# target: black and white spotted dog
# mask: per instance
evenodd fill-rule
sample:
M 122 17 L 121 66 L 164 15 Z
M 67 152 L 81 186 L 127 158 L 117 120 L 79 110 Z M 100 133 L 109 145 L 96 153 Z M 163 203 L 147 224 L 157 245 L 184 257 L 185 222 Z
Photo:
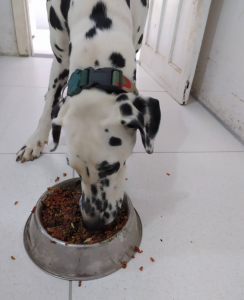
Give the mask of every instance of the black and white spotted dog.
M 75 169 L 82 178 L 82 190 L 81 209 L 85 226 L 90 229 L 97 229 L 112 222 L 122 204 L 124 189 L 126 161 L 132 152 L 136 141 L 136 129 L 140 130 L 143 143 L 147 152 L 152 154 L 154 140 L 160 124 L 160 109 L 158 100 L 151 98 L 144 98 L 131 93 L 108 93 L 95 87 L 85 90 L 74 96 L 61 99 L 61 93 L 64 86 L 73 72 L 90 67 L 95 69 L 111 67 L 121 70 L 128 79 L 135 83 L 136 77 L 136 70 L 135 53 L 140 49 L 148 8 L 148 0 L 47 0 L 47 7 L 50 29 L 52 49 L 55 55 L 50 74 L 49 87 L 46 97 L 45 107 L 35 132 L 17 154 L 17 160 L 28 161 L 39 157 L 47 140 L 53 123 L 53 132 L 54 142 L 58 144 L 61 126 L 63 126 L 67 140 L 68 156 L 67 160 L 70 166 Z

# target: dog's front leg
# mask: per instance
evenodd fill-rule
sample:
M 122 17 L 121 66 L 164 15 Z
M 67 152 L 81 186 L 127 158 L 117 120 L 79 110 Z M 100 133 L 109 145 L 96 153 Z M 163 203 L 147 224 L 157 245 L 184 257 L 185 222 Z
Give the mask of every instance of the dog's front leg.
M 18 151 L 16 161 L 22 160 L 20 161 L 23 162 L 36 159 L 40 156 L 43 149 L 48 140 L 49 133 L 51 129 L 51 116 L 52 108 L 60 99 L 61 92 L 63 87 L 68 80 L 69 70 L 69 61 L 62 60 L 62 63 L 60 63 L 54 58 L 50 74 L 49 84 L 49 88 L 47 93 L 45 97 L 46 99 L 44 109 L 35 132 L 33 134 L 27 141 L 22 148 Z

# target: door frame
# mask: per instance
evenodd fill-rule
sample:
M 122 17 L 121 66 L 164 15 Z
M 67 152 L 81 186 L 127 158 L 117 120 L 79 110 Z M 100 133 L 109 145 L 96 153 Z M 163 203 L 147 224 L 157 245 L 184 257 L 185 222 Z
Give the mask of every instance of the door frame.
M 12 2 L 13 13 L 15 28 L 17 44 L 19 55 L 20 56 L 25 56 L 23 57 L 31 56 L 33 55 L 33 51 L 32 36 L 30 22 L 29 9 L 29 5 L 28 0 L 11 0 Z

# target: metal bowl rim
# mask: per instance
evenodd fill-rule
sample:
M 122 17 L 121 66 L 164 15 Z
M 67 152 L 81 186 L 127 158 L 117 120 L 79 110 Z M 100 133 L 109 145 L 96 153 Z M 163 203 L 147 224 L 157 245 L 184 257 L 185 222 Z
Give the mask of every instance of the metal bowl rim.
M 84 277 L 79 277 L 59 276 L 51 272 L 46 270 L 40 266 L 27 250 L 25 237 L 28 223 L 29 222 L 32 215 L 30 215 L 25 225 L 23 235 L 23 241 L 25 250 L 27 254 L 32 261 L 39 269 L 52 276 L 59 279 L 71 281 L 80 281 L 80 280 L 84 281 L 88 281 L 95 280 L 109 276 L 116 272 L 120 269 L 122 268 L 122 266 L 119 268 L 115 270 L 109 272 L 105 274 L 91 277 L 88 278 Z M 139 215 L 135 208 L 133 208 L 135 212 L 136 217 L 138 221 L 138 224 L 141 231 L 141 236 L 139 242 L 139 246 L 140 246 L 143 234 L 143 232 L 142 223 Z M 133 258 L 131 258 L 126 262 L 128 262 Z M 131 202 L 130 198 L 129 199 Z

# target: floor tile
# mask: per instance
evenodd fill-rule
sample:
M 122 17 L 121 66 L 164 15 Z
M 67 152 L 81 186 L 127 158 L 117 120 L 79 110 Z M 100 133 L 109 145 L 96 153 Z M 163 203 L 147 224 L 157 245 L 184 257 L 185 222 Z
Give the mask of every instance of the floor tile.
M 141 95 L 148 96 L 158 99 L 160 103 L 162 118 L 160 129 L 155 141 L 155 152 L 191 152 L 226 151 L 244 151 L 244 146 L 230 133 L 207 111 L 196 101 L 191 97 L 190 102 L 187 106 L 182 106 L 175 101 L 169 94 L 162 92 L 142 92 Z M 138 134 L 137 142 L 133 152 L 145 152 L 141 140 L 139 133 Z
M 244 204 L 243 200 L 244 186 L 244 153 L 203 153 L 185 154 L 156 154 L 149 156 L 142 154 L 133 154 L 127 164 L 127 174 L 126 189 L 141 217 L 143 226 L 142 254 L 137 254 L 135 259 L 130 262 L 126 270 L 121 270 L 109 277 L 94 281 L 86 282 L 79 288 L 77 282 L 73 282 L 73 300 L 84 298 L 94 299 L 141 300 L 153 299 L 198 300 L 214 299 L 218 300 L 243 299 L 244 287 L 243 281 L 244 265 L 244 241 L 243 237 L 244 225 Z M 150 257 L 155 259 L 154 263 L 150 261 Z M 143 271 L 138 270 L 142 266 L 144 267 Z
M 26 221 L 41 194 L 46 190 L 46 188 L 53 185 L 56 177 L 59 176 L 61 180 L 72 178 L 73 171 L 66 163 L 65 155 L 45 155 L 33 163 L 20 164 L 15 162 L 15 155 L 0 155 L 0 165 L 2 171 L 0 177 L 1 186 L 0 193 L 2 208 L 0 211 L 0 228 L 2 243 L 0 249 L 0 260 L 1 270 L 0 274 L 1 290 L 1 299 L 6 299 L 17 300 L 21 299 L 30 300 L 36 299 L 37 300 L 50 299 L 55 300 L 68 300 L 69 290 L 69 282 L 54 278 L 40 270 L 29 258 L 26 253 L 23 244 L 23 232 Z M 67 173 L 67 177 L 63 177 L 63 172 Z M 12 260 L 10 256 L 14 256 L 17 260 Z M 14 206 L 15 201 L 20 202 Z
M 137 65 L 137 76 L 136 85 L 139 91 L 164 91 L 164 89 L 148 74 L 138 63 Z
M 0 114 L 0 137 L 1 141 L 0 146 L 0 153 L 16 153 L 24 144 L 31 135 L 32 135 L 36 128 L 44 106 L 44 96 L 46 93 L 46 88 L 15 87 L 7 88 L 0 86 L 0 90 L 1 98 L 0 103 L 1 107 Z M 62 153 L 66 153 L 66 143 L 64 133 L 62 133 L 60 140 L 60 144 L 58 148 L 55 152 L 55 154 Z M 49 138 L 49 145 L 44 148 L 44 153 L 49 153 L 52 146 L 52 137 L 50 133 Z
M 41 58 L 29 57 L 25 58 L 17 57 L 12 57 L 0 56 L 0 85 L 5 86 L 21 86 L 44 87 L 48 87 L 49 75 L 51 68 L 52 63 L 52 59 L 48 58 Z

